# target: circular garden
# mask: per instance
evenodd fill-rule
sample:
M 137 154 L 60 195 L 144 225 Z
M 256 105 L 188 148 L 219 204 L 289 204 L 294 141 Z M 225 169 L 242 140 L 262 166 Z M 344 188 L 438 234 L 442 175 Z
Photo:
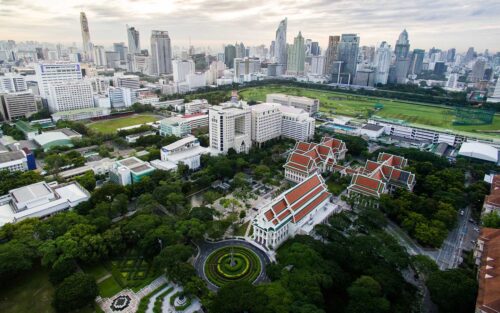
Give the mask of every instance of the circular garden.
M 211 253 L 206 260 L 204 267 L 206 277 L 210 282 L 219 287 L 220 287 L 231 282 L 240 281 L 246 281 L 253 283 L 261 273 L 261 263 L 259 258 L 252 250 L 239 246 L 230 246 L 218 249 Z

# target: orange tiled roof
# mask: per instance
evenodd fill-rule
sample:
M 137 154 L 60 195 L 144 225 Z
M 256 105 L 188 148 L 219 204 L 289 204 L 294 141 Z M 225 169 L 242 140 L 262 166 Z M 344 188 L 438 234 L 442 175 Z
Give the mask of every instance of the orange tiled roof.
M 476 305 L 476 308 L 489 313 L 500 312 L 500 233 L 500 229 L 484 228 L 481 231 L 479 240 L 484 242 L 483 250 L 481 256 L 481 260 L 478 277 L 479 287 Z
M 305 207 L 299 212 L 294 216 L 294 222 L 296 223 L 306 216 L 309 213 L 313 210 L 321 203 L 327 198 L 331 195 L 327 191 L 323 191 L 320 196 L 319 196 L 313 201 Z
M 306 180 L 300 184 L 298 185 L 285 195 L 287 202 L 291 205 L 296 201 L 300 199 L 303 195 L 312 190 L 321 184 L 321 182 L 317 175 L 313 175 Z

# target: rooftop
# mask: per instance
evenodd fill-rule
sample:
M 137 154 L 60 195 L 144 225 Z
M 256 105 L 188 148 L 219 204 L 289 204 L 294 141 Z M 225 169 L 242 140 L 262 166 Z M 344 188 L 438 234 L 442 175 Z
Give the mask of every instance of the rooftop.
M 485 242 L 482 250 L 480 266 L 478 274 L 479 288 L 477 297 L 476 308 L 489 313 L 500 312 L 500 261 L 500 229 L 482 228 L 478 241 Z
M 70 137 L 67 136 L 67 135 L 60 131 L 52 131 L 50 132 L 45 132 L 41 134 L 35 136 L 34 139 L 39 145 L 44 146 L 53 142 L 58 141 L 66 141 L 71 142 Z
M 366 130 L 375 131 L 379 131 L 385 127 L 379 125 L 373 124 L 367 124 L 362 127 L 362 129 Z
M 11 152 L 6 152 L 0 153 L 0 163 L 4 163 L 13 161 L 26 158 L 25 153 L 22 151 L 13 151 Z
M 194 142 L 198 140 L 196 137 L 192 136 L 188 136 L 184 138 L 183 138 L 172 143 L 168 145 L 163 147 L 162 149 L 173 150 L 174 150 L 183 146 Z
M 499 153 L 497 149 L 490 145 L 477 142 L 466 142 L 462 144 L 462 145 L 459 151 L 459 155 L 465 156 L 469 157 L 483 160 L 498 163 L 498 155 Z

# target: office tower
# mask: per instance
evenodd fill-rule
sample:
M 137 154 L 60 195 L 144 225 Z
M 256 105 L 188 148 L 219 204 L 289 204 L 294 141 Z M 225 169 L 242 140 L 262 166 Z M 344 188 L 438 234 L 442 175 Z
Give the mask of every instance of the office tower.
M 246 49 L 243 43 L 238 44 L 237 42 L 235 46 L 236 50 L 236 58 L 244 58 L 246 55 Z
M 87 60 L 91 60 L 92 46 L 90 37 L 90 33 L 87 18 L 84 12 L 80 12 L 80 20 L 82 36 L 84 54 Z
M 299 30 L 298 36 L 294 38 L 294 44 L 289 47 L 288 52 L 288 57 L 287 74 L 292 75 L 304 75 L 305 55 L 305 49 L 304 38 Z
M 210 148 L 222 153 L 227 153 L 229 149 L 233 149 L 239 153 L 241 152 L 248 153 L 252 145 L 251 138 L 251 112 L 249 106 L 242 101 L 235 100 L 234 102 L 228 102 L 213 106 L 209 110 L 209 124 Z
M 468 78 L 470 82 L 477 82 L 483 79 L 485 71 L 486 61 L 482 58 L 478 58 L 474 64 Z
M 287 43 L 286 39 L 287 25 L 287 17 L 281 21 L 277 30 L 276 31 L 275 43 L 274 48 L 274 59 L 278 66 L 278 72 L 279 70 L 278 76 L 286 72 L 287 58 Z
M 320 75 L 320 76 L 324 75 L 325 63 L 325 56 L 322 56 L 318 55 L 316 56 L 312 56 L 311 61 L 311 68 L 310 70 L 311 74 L 316 75 Z
M 374 64 L 376 68 L 375 73 L 374 84 L 383 84 L 383 85 L 387 84 L 389 73 L 392 57 L 392 53 L 391 46 L 387 42 L 383 41 L 380 45 L 376 52 L 375 61 L 374 59 Z
M 311 42 L 311 47 L 310 52 L 312 56 L 319 56 L 320 54 L 320 50 L 319 43 L 317 42 Z
M 127 48 L 123 42 L 119 42 L 121 43 L 114 43 L 113 46 L 113 50 L 119 54 L 119 60 L 122 61 L 126 61 L 127 49 Z
M 93 95 L 92 90 L 92 86 L 90 82 L 85 80 L 72 80 L 59 83 L 49 84 L 50 93 L 49 108 L 50 112 L 69 111 L 74 110 L 85 109 L 94 107 Z
M 82 73 L 81 69 L 80 64 L 76 63 L 62 63 L 48 64 L 40 63 L 35 65 L 35 69 L 36 77 L 38 84 L 39 91 L 42 98 L 49 99 L 50 94 L 49 85 L 52 84 L 63 82 L 70 80 L 82 80 Z
M 4 76 L 0 76 L 0 93 L 6 93 L 17 92 L 26 91 L 27 89 L 27 83 L 26 85 L 25 77 L 17 74 L 10 73 L 6 73 Z
M 105 64 L 107 68 L 118 68 L 120 65 L 120 56 L 119 52 L 113 51 L 106 51 L 105 54 Z
M 175 83 L 178 83 L 186 81 L 186 79 L 187 75 L 192 74 L 195 72 L 195 65 L 194 61 L 190 59 L 188 60 L 182 60 L 176 59 L 172 61 L 173 69 L 173 79 Z
M 275 43 L 274 39 L 271 43 L 269 50 L 269 57 L 270 59 L 274 59 L 275 53 Z
M 93 47 L 93 60 L 95 65 L 98 66 L 105 66 L 106 64 L 106 56 L 104 47 L 99 45 L 97 45 Z
M 360 38 L 355 34 L 342 34 L 341 39 L 339 44 L 338 55 L 338 61 L 342 62 L 341 65 L 341 79 L 336 83 L 343 83 L 350 84 L 353 80 L 356 72 Z
M 151 50 L 152 70 L 152 74 L 157 75 L 168 74 L 172 74 L 172 58 L 171 45 L 170 38 L 167 31 L 163 31 L 153 30 L 151 36 Z
M 325 75 L 330 78 L 331 78 L 332 75 L 334 71 L 335 62 L 338 61 L 338 51 L 340 39 L 340 36 L 329 36 L 328 46 L 325 55 Z
M 353 81 L 353 84 L 359 86 L 368 86 L 373 87 L 374 85 L 374 79 L 376 74 L 374 70 L 369 68 L 367 68 L 357 69 L 355 77 Z
M 263 143 L 281 136 L 282 122 L 282 114 L 280 110 L 281 105 L 276 103 L 263 103 L 251 106 L 250 105 L 251 113 L 251 137 L 253 144 L 254 144 L 260 147 Z
M 137 54 L 141 53 L 140 42 L 140 38 L 139 31 L 134 28 L 136 27 L 129 27 L 127 24 L 126 29 L 127 29 L 128 45 L 128 50 L 130 54 Z
M 226 45 L 224 49 L 224 61 L 225 65 L 229 68 L 234 68 L 234 60 L 236 57 L 236 47 L 233 45 Z
M 435 63 L 433 73 L 437 75 L 444 75 L 446 73 L 447 67 L 443 61 L 439 61 Z
M 498 78 L 492 94 L 490 97 L 488 94 L 487 102 L 496 103 L 500 103 L 500 78 Z
M 0 93 L 0 111 L 4 120 L 12 121 L 13 120 L 24 117 L 28 117 L 33 114 L 37 112 L 37 107 L 35 97 L 31 91 L 23 91 L 19 92 L 5 93 Z
M 425 54 L 425 50 L 419 49 L 414 49 L 412 54 L 411 56 L 411 60 L 409 70 L 409 74 L 415 75 L 419 75 L 422 72 L 423 62 Z
M 259 59 L 257 58 L 235 58 L 234 61 L 234 70 L 235 78 L 242 78 L 242 76 L 253 74 L 259 72 L 261 68 L 261 64 Z
M 37 60 L 44 60 L 45 58 L 44 59 L 43 49 L 40 47 L 36 47 L 38 48 L 35 48 Z
M 118 76 L 114 76 L 114 86 L 117 87 L 130 88 L 128 89 L 136 90 L 140 88 L 140 81 L 139 76 L 135 75 L 122 75 Z
M 405 28 L 401 34 L 400 34 L 395 46 L 395 53 L 396 59 L 405 59 L 407 58 L 409 54 L 410 44 L 408 38 L 408 34 Z
M 459 74 L 457 73 L 451 73 L 449 77 L 446 84 L 446 87 L 452 89 L 456 89 L 458 84 Z
M 468 63 L 474 59 L 476 55 L 476 54 L 473 47 L 471 47 L 468 49 L 463 61 L 464 63 Z
M 448 63 L 452 63 L 455 62 L 456 49 L 454 48 L 452 48 L 448 50 L 446 56 L 446 60 Z

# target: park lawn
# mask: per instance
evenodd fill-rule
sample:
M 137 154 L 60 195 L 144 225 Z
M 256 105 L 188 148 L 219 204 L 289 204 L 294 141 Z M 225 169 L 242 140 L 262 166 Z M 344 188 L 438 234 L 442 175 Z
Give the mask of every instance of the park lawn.
M 8 284 L 4 284 L 0 291 L 0 312 L 5 313 L 39 312 L 48 313 L 56 312 L 55 311 L 51 304 L 54 292 L 54 288 L 48 278 L 48 270 L 39 268 L 37 268 L 18 277 L 12 280 Z
M 122 290 L 121 286 L 117 283 L 113 277 L 114 276 L 110 276 L 110 277 L 104 280 L 98 284 L 99 291 L 99 295 L 104 298 L 105 297 L 110 297 L 116 294 Z
M 120 128 L 136 125 L 157 121 L 159 118 L 155 116 L 151 115 L 131 115 L 131 116 L 99 121 L 89 124 L 89 128 L 98 132 L 107 134 L 116 132 Z
M 478 125 L 464 126 L 452 125 L 454 113 L 452 109 L 439 105 L 411 102 L 406 102 L 398 100 L 342 93 L 331 91 L 326 91 L 295 87 L 272 85 L 269 86 L 242 89 L 239 93 L 245 100 L 265 101 L 267 93 L 281 93 L 320 99 L 320 112 L 350 116 L 361 118 L 368 118 L 369 113 L 386 118 L 397 119 L 401 119 L 413 124 L 467 132 L 481 133 L 482 130 L 500 130 L 500 115 L 495 115 L 493 123 L 489 125 Z M 374 109 L 374 103 L 381 103 L 384 107 L 378 111 Z
M 83 270 L 86 274 L 92 275 L 96 280 L 96 281 L 105 276 L 111 273 L 106 269 L 102 263 L 96 263 L 98 264 L 90 265 L 83 265 L 81 266 Z

